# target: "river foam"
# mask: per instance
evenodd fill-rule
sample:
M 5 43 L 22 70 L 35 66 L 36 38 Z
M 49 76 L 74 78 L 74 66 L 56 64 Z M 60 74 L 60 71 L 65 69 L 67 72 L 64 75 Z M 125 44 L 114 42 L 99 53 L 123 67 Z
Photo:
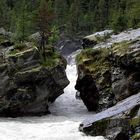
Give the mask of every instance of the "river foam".
M 55 103 L 50 106 L 50 110 L 52 114 L 50 115 L 39 117 L 33 117 L 13 118 L 1 118 L 0 121 L 0 140 L 74 140 L 72 139 L 79 140 L 104 140 L 104 138 L 102 137 L 94 137 L 86 136 L 82 133 L 78 131 L 79 124 L 86 118 L 92 115 L 93 115 L 93 113 L 89 113 L 81 100 L 76 100 L 75 95 L 76 92 L 74 88 L 75 83 L 77 78 L 76 71 L 76 66 L 74 65 L 68 65 L 66 71 L 70 82 L 69 86 L 65 89 L 65 93 L 58 98 L 55 102 Z

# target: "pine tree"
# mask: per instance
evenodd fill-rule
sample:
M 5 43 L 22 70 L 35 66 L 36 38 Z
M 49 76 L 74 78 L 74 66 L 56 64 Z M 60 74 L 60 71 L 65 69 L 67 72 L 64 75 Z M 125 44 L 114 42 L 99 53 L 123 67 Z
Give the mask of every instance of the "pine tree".
M 52 23 L 53 19 L 53 14 L 52 10 L 49 6 L 49 3 L 52 1 L 45 0 L 41 0 L 39 9 L 37 19 L 37 24 L 38 30 L 41 36 L 41 38 L 39 46 L 39 50 L 41 54 L 42 55 L 44 60 L 45 60 L 45 47 L 49 42 L 49 38 L 51 35 L 51 29 L 50 24 Z
M 127 18 L 125 15 L 118 14 L 117 16 L 116 14 L 116 17 L 113 22 L 112 25 L 112 27 L 115 32 L 119 32 L 124 30 L 127 29 L 127 21 L 128 23 Z
M 9 30 L 10 24 L 10 11 L 7 5 L 6 0 L 0 0 L 0 27 L 3 27 L 7 29 L 8 30 Z
M 20 41 L 24 41 L 29 34 L 29 29 L 28 31 L 29 27 L 28 29 L 29 23 L 29 15 L 27 11 L 27 5 L 25 1 L 26 0 L 23 0 L 20 7 L 20 11 L 18 11 L 19 13 L 15 19 L 16 21 L 16 29 L 13 39 L 16 40 Z
M 74 3 L 72 3 L 69 11 L 68 27 L 68 28 L 71 33 L 77 33 L 79 30 L 80 16 L 82 15 L 81 10 L 80 0 L 74 0 Z
M 132 0 L 134 1 L 131 0 L 129 1 L 127 1 L 127 7 L 126 5 L 128 15 L 127 15 L 129 20 L 128 25 L 128 26 L 132 28 L 136 28 L 140 27 L 140 1 L 138 0 Z
M 66 22 L 67 20 L 68 10 L 68 6 L 66 0 L 55 0 L 54 5 L 54 11 L 55 19 L 55 23 L 59 28 L 59 26 L 63 26 Z
M 8 0 L 6 1 L 9 8 L 12 9 L 13 9 L 13 8 L 15 4 L 16 0 Z
M 48 4 L 48 7 L 51 8 L 51 11 L 54 11 L 54 21 L 50 23 L 57 28 L 60 27 L 66 27 L 67 31 L 72 34 L 78 33 L 91 33 L 95 31 L 103 30 L 107 28 L 115 29 L 116 31 L 120 31 L 124 30 L 128 28 L 136 28 L 140 27 L 140 0 L 47 0 Z M 18 38 L 24 39 L 28 35 L 37 31 L 37 28 L 35 28 L 36 20 L 34 20 L 36 16 L 35 16 L 38 11 L 40 11 L 40 0 L 0 0 L 0 27 L 4 27 L 4 28 L 13 32 L 16 32 L 15 35 Z M 62 29 L 66 29 L 64 28 L 59 28 Z M 46 12 L 45 10 L 44 13 Z

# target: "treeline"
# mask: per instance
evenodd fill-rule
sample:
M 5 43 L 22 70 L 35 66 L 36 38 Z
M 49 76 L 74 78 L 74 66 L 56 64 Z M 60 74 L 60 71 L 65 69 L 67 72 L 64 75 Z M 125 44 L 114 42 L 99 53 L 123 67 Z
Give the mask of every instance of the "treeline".
M 48 2 L 48 6 L 51 11 L 53 11 L 53 20 L 52 20 L 50 28 L 54 29 L 54 28 L 62 30 L 69 34 L 74 34 L 93 33 L 93 32 L 102 30 L 107 29 L 112 29 L 117 32 L 122 31 L 128 28 L 136 28 L 140 27 L 140 0 L 47 0 Z M 42 0 L 0 0 L 0 27 L 3 27 L 10 31 L 15 33 L 15 38 L 21 34 L 23 34 L 27 36 L 37 31 L 38 30 L 37 21 L 37 15 L 40 4 Z

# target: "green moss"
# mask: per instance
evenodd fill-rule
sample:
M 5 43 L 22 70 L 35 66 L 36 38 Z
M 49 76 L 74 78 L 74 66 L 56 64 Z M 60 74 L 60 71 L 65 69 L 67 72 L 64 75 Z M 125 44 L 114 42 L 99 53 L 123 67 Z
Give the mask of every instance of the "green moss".
M 20 52 L 25 50 L 26 48 L 27 50 L 27 45 L 24 43 L 17 43 L 16 45 L 15 43 L 14 49 L 9 53 L 12 54 L 20 53 Z
M 140 126 L 140 117 L 136 117 L 138 118 L 134 118 L 130 121 L 130 125 L 134 127 Z
M 20 51 L 26 48 L 27 47 L 25 43 L 18 43 L 20 44 L 15 44 L 15 48 L 14 46 L 15 49 Z
M 105 48 L 91 49 L 93 48 L 86 49 L 81 51 L 81 53 L 77 55 L 76 60 L 77 65 L 82 67 L 84 72 L 86 74 L 85 72 L 89 72 L 89 73 L 94 75 L 95 78 L 99 79 L 97 78 L 96 75 L 102 75 L 108 71 L 110 71 L 110 66 L 111 64 L 109 59 L 111 54 L 115 55 L 113 56 L 118 55 L 119 57 L 117 58 L 122 59 L 126 59 L 127 55 L 131 50 L 131 47 L 129 46 L 133 45 L 133 42 L 131 41 L 123 41 L 119 43 L 114 43 L 112 47 L 113 48 Z M 125 56 L 126 57 L 121 57 L 121 56 Z M 116 62 L 118 61 L 116 58 Z M 102 80 L 99 81 L 99 82 L 100 83 Z M 139 60 L 140 59 L 136 60 L 139 61 Z
M 47 67 L 52 67 L 56 66 L 61 63 L 61 55 L 55 51 L 54 50 L 53 48 L 47 48 L 46 53 L 45 61 L 43 57 L 41 60 L 41 65 Z
M 102 74 L 106 72 L 108 69 L 109 71 L 110 65 L 108 60 L 109 56 L 110 50 L 106 48 L 101 48 L 103 49 L 88 49 L 84 50 L 79 54 L 77 55 L 76 60 L 76 61 L 78 65 L 82 65 L 86 68 L 84 69 L 88 69 L 89 72 L 94 74 L 94 75 L 99 73 Z
M 133 135 L 132 138 L 134 140 L 140 140 L 140 133 Z
M 87 48 L 89 49 L 82 50 L 81 53 L 76 56 L 76 60 L 78 64 L 81 63 L 83 63 L 83 60 L 86 59 L 90 59 L 94 56 L 93 55 L 99 54 L 99 50 L 95 49 L 97 50 L 93 50 L 92 48 Z
M 127 41 L 123 41 L 119 43 L 114 43 L 113 46 L 113 50 L 112 48 L 113 53 L 118 54 L 116 55 L 122 56 L 129 52 L 130 51 L 130 47 L 128 46 L 130 46 L 132 42 Z

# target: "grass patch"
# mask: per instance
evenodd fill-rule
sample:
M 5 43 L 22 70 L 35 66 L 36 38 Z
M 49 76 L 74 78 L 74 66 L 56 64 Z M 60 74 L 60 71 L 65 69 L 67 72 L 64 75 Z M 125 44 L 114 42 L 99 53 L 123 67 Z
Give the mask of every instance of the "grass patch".
M 15 44 L 15 48 L 14 46 L 15 50 L 17 50 L 21 51 L 27 47 L 25 43 L 18 43 L 20 44 Z
M 140 117 L 136 117 L 138 118 L 134 118 L 130 121 L 130 125 L 134 127 L 140 126 Z
M 136 134 L 133 136 L 132 137 L 133 140 L 140 140 L 140 133 L 139 133 L 137 134 Z
M 46 54 L 45 59 L 43 58 L 41 58 L 41 65 L 45 66 L 46 67 L 52 67 L 56 66 L 61 63 L 61 55 L 57 52 L 55 51 L 53 47 L 47 47 L 46 50 Z
M 27 45 L 24 43 L 16 43 L 13 50 L 10 51 L 10 54 L 14 54 L 18 53 L 27 49 Z
M 119 43 L 115 43 L 114 42 L 112 51 L 118 55 L 122 55 L 120 56 L 124 55 L 130 51 L 129 45 L 130 47 L 131 43 L 132 42 L 127 41 L 123 41 Z
M 110 65 L 109 64 L 108 58 L 109 56 L 109 49 L 105 48 L 99 49 L 94 49 L 90 48 L 85 50 L 84 50 L 79 54 L 78 55 L 77 54 L 76 61 L 78 65 L 82 64 L 87 68 L 85 69 L 89 69 L 89 71 L 95 74 L 95 73 L 104 71 L 104 70 L 108 69 Z

